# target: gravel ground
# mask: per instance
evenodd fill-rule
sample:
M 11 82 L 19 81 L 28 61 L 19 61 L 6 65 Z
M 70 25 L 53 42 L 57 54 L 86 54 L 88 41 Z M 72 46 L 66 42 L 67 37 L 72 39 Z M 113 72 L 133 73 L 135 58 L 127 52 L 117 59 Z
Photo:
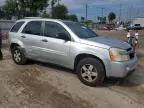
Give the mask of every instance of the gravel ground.
M 105 81 L 104 85 L 100 87 L 96 87 L 94 88 L 83 85 L 78 79 L 76 75 L 70 70 L 59 67 L 44 63 L 36 62 L 31 62 L 26 65 L 21 66 L 14 64 L 7 49 L 3 49 L 4 56 L 4 60 L 0 61 L 0 98 L 0 104 L 1 108 L 144 108 L 144 87 L 142 86 L 144 83 L 144 76 L 143 69 L 144 71 L 144 66 L 139 64 L 136 72 L 122 83 L 116 79 L 112 79 Z

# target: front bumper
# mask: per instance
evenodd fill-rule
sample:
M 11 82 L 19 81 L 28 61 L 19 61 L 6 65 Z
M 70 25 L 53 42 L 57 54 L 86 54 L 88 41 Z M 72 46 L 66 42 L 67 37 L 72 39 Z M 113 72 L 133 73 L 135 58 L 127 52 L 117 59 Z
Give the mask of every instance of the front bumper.
M 135 56 L 134 58 L 128 61 L 120 62 L 111 62 L 110 65 L 110 72 L 109 77 L 117 77 L 121 78 L 127 76 L 131 74 L 135 71 L 137 64 L 137 57 Z

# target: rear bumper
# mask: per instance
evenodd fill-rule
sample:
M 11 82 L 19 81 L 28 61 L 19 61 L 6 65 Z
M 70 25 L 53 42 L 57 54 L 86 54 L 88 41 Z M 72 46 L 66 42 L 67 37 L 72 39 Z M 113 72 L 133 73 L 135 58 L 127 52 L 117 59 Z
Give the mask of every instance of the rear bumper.
M 136 57 L 131 60 L 123 62 L 111 62 L 110 65 L 110 73 L 108 77 L 116 77 L 120 78 L 125 77 L 130 75 L 135 71 L 137 64 L 137 57 L 135 56 Z

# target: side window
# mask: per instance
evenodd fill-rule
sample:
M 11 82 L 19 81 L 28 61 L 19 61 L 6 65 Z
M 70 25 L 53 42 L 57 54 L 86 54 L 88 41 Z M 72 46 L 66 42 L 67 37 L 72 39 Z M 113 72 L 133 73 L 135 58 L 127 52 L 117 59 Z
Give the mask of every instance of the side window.
M 18 31 L 24 23 L 25 22 L 19 22 L 15 24 L 11 30 L 11 32 L 18 32 Z
M 58 37 L 56 37 L 57 33 L 62 33 L 67 35 L 68 37 L 69 35 L 69 34 L 60 24 L 53 22 L 47 22 L 49 21 L 45 22 L 44 36 L 56 38 Z
M 23 30 L 22 33 L 30 34 L 37 35 L 41 35 L 42 28 L 41 30 L 42 25 L 42 21 L 32 21 L 28 23 Z

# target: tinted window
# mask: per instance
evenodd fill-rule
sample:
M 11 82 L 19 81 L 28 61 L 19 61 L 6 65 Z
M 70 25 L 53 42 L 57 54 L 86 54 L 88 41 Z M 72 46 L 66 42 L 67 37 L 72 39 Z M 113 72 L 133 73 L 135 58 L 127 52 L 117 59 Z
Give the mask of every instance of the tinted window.
M 11 30 L 11 32 L 18 32 L 18 31 L 20 28 L 24 23 L 25 22 L 19 22 L 15 24 Z
M 60 24 L 52 22 L 45 22 L 45 25 L 44 36 L 50 37 L 57 38 L 56 35 L 56 34 L 61 33 L 65 34 L 65 35 L 69 36 L 69 34 Z
M 81 24 L 74 22 L 70 22 L 66 21 L 68 22 L 64 22 L 76 35 L 80 38 L 86 38 L 84 39 L 91 38 L 99 36 L 98 35 L 92 31 L 92 30 L 85 26 Z
M 41 35 L 41 30 L 42 22 L 40 21 L 32 21 L 28 23 L 23 30 L 22 33 L 30 34 L 37 35 Z

